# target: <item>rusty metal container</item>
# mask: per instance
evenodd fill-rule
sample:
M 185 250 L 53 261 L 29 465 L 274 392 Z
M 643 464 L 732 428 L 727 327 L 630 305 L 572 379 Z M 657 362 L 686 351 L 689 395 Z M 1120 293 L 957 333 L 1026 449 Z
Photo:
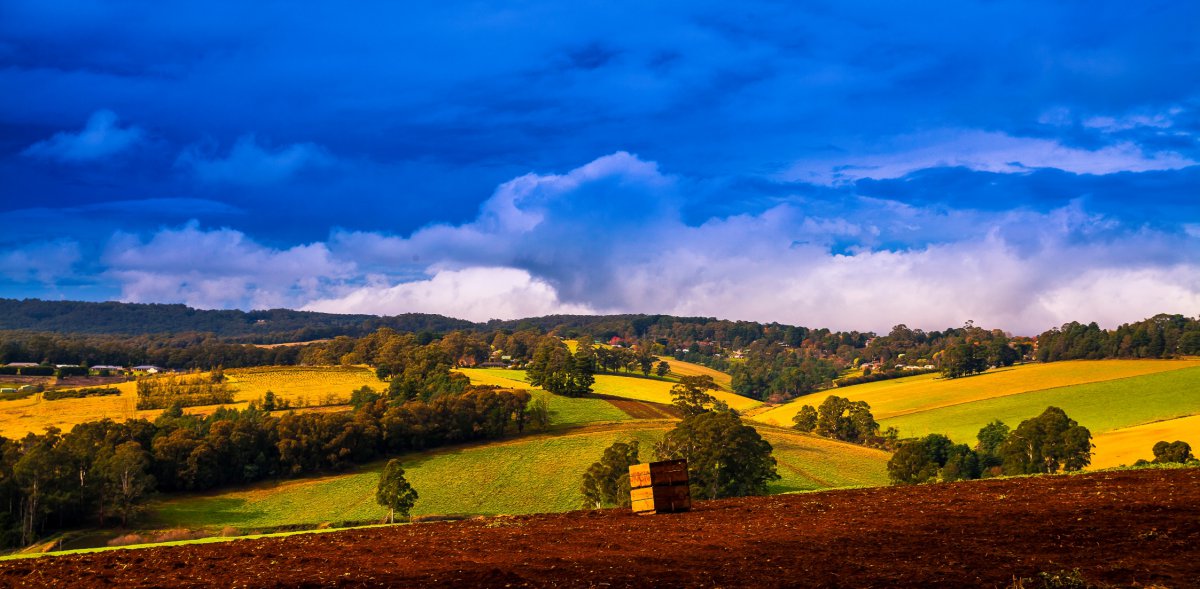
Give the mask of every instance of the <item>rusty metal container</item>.
M 690 510 L 691 502 L 686 460 L 671 460 L 630 466 L 631 500 L 633 511 L 638 514 L 674 513 Z

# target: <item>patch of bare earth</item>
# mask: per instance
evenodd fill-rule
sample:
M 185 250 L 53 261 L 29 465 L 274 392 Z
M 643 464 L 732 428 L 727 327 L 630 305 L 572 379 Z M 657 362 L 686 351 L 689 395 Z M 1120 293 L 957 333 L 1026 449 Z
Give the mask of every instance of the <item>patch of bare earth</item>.
M 0 563 L 0 583 L 19 586 L 189 586 L 353 586 L 758 587 L 1006 587 L 1015 578 L 1077 568 L 1091 584 L 1120 586 L 1200 587 L 1200 469 L 1116 472 L 896 488 L 879 488 L 700 502 L 692 513 L 641 517 L 622 509 L 434 523 L 222 543 L 50 557 Z

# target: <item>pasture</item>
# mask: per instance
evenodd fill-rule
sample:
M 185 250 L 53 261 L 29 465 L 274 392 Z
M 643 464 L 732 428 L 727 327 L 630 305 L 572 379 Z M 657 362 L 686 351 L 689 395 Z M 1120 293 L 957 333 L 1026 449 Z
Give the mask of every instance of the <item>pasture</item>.
M 1131 465 L 1139 459 L 1153 459 L 1152 447 L 1156 442 L 1181 440 L 1190 444 L 1194 453 L 1200 452 L 1200 414 L 1180 418 L 1154 422 L 1109 431 L 1093 436 L 1095 446 L 1091 468 L 1105 468 L 1122 465 Z
M 579 490 L 582 474 L 615 441 L 639 440 L 643 460 L 653 459 L 652 443 L 673 425 L 670 421 L 641 421 L 587 427 L 517 438 L 512 440 L 444 449 L 402 457 L 407 477 L 420 494 L 413 515 L 486 514 L 521 514 L 579 509 L 582 498 Z M 329 522 L 379 521 L 386 511 L 375 503 L 374 496 L 382 461 L 342 474 L 262 484 L 247 488 L 208 495 L 177 497 L 154 503 L 147 523 L 154 526 L 219 529 L 229 525 L 244 531 L 298 524 L 314 525 Z M 763 428 L 762 435 L 773 444 L 783 480 L 771 484 L 772 493 L 845 486 L 886 484 L 887 453 L 774 428 Z
M 351 392 L 367 385 L 377 391 L 387 390 L 388 382 L 378 379 L 372 369 L 362 366 L 273 366 L 265 367 L 230 369 L 225 371 L 227 381 L 236 389 L 235 402 L 247 402 L 261 398 L 269 390 L 281 397 L 299 405 L 327 405 L 347 403 Z
M 668 362 L 670 369 L 668 376 L 677 378 L 685 376 L 701 376 L 706 375 L 712 377 L 715 383 L 725 392 L 732 392 L 732 378 L 729 374 L 698 364 L 678 360 L 668 357 L 658 357 L 659 360 Z
M 1040 364 L 1028 364 L 993 370 L 974 376 L 948 380 L 935 373 L 833 389 L 800 398 L 752 417 L 756 420 L 786 427 L 792 425 L 792 419 L 804 404 L 817 406 L 830 394 L 868 402 L 876 418 L 881 420 L 925 412 L 940 408 L 1062 387 L 1101 382 L 1185 369 L 1200 366 L 1200 360 L 1111 360 L 1059 362 Z
M 898 427 L 902 436 L 921 436 L 931 433 L 944 433 L 957 442 L 972 444 L 979 429 L 993 419 L 1000 419 L 1014 428 L 1023 420 L 1038 415 L 1048 406 L 1058 406 L 1095 435 L 1126 428 L 1200 414 L 1200 366 L 1108 381 L 1042 390 L 952 405 L 881 420 L 881 425 Z M 1097 439 L 1099 457 L 1104 458 L 1103 438 Z M 1147 459 L 1150 454 L 1148 445 L 1145 450 Z M 1191 423 L 1179 420 L 1175 425 Z

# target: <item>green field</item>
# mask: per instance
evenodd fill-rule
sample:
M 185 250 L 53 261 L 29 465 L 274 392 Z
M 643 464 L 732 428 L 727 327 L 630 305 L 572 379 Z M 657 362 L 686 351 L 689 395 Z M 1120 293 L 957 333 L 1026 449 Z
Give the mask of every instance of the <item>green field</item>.
M 1074 385 L 1094 383 L 1196 367 L 1200 367 L 1200 360 L 1117 360 L 1077 361 L 1022 365 L 989 371 L 977 376 L 948 380 L 935 373 L 852 386 L 807 396 L 754 416 L 754 420 L 789 427 L 794 416 L 804 404 L 818 405 L 830 394 L 868 402 L 876 418 L 885 419 L 965 403 Z
M 480 514 L 520 514 L 578 509 L 582 498 L 579 491 L 581 475 L 613 441 L 635 439 L 643 443 L 643 459 L 652 458 L 651 443 L 672 426 L 670 422 L 641 421 L 592 427 L 520 438 L 511 441 L 436 451 L 403 457 L 408 478 L 420 494 L 413 515 Z M 382 464 L 377 462 L 346 474 L 258 485 L 251 488 L 212 495 L 172 498 L 152 505 L 149 524 L 160 527 L 261 529 L 284 525 L 380 520 L 386 511 L 374 503 L 374 491 Z M 843 486 L 886 484 L 886 453 L 786 431 L 764 429 L 763 434 L 774 446 L 782 480 L 772 484 L 773 493 Z
M 601 422 L 621 421 L 632 419 L 629 415 L 606 400 L 593 398 L 571 398 L 553 394 L 539 389 L 529 390 L 534 399 L 543 398 L 547 400 L 550 412 L 551 424 L 555 426 L 565 426 Z
M 902 436 L 920 436 L 930 433 L 942 433 L 959 442 L 974 443 L 977 431 L 991 419 L 1000 419 L 1014 427 L 1022 420 L 1038 415 L 1048 406 L 1057 406 L 1065 410 L 1068 415 L 1096 434 L 1146 423 L 1200 414 L 1200 366 L 1184 369 L 1095 383 L 1056 388 L 965 403 L 880 420 L 882 425 L 898 427 Z
M 670 391 L 674 383 L 664 380 L 607 374 L 600 374 L 595 376 L 593 391 L 598 394 L 606 395 L 669 405 L 672 401 Z M 477 384 L 494 384 L 498 386 L 519 387 L 529 387 L 524 370 L 494 369 L 458 369 Z M 713 396 L 727 403 L 731 408 L 742 411 L 762 405 L 759 401 L 724 391 L 711 391 Z

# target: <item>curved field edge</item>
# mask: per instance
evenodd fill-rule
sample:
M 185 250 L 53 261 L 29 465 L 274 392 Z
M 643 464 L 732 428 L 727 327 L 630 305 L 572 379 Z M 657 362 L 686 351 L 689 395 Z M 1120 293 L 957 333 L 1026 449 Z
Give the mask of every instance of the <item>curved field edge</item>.
M 674 385 L 672 381 L 608 374 L 597 374 L 592 390 L 598 394 L 668 405 L 672 402 L 670 391 Z M 457 370 L 469 377 L 474 384 L 488 384 L 505 387 L 531 388 L 523 370 L 484 368 L 463 368 Z M 727 403 L 731 408 L 741 411 L 747 410 L 763 405 L 760 401 L 722 390 L 710 392 L 714 397 Z
M 755 415 L 752 419 L 776 425 L 790 426 L 794 416 L 804 404 L 817 406 L 830 394 L 868 402 L 877 419 L 881 420 L 1008 396 L 1042 392 L 1052 389 L 1124 379 L 1200 367 L 1200 359 L 1180 360 L 1098 360 L 1027 364 L 990 371 L 970 377 L 948 380 L 930 374 L 839 388 L 799 398 L 789 403 Z
M 898 427 L 903 437 L 923 436 L 930 433 L 944 433 L 957 442 L 973 444 L 978 430 L 993 419 L 1000 419 L 1014 428 L 1020 421 L 1040 414 L 1048 406 L 1057 406 L 1095 435 L 1130 427 L 1200 414 L 1200 367 L 1196 367 L 1116 380 L 1057 388 L 983 400 L 882 420 L 881 425 Z
M 1154 422 L 1104 432 L 1094 437 L 1095 446 L 1091 468 L 1106 468 L 1121 465 L 1130 465 L 1140 459 L 1151 460 L 1153 457 L 1152 446 L 1159 441 L 1173 442 L 1179 440 L 1189 443 L 1195 451 L 1200 451 L 1200 414 Z
M 407 477 L 420 494 L 413 516 L 461 514 L 477 515 L 518 514 L 567 511 L 580 508 L 582 499 L 579 488 L 583 472 L 615 441 L 639 440 L 645 460 L 652 457 L 651 444 L 674 424 L 666 420 L 597 425 L 491 443 L 402 456 Z M 173 498 L 151 505 L 147 523 L 154 527 L 219 528 L 230 526 L 244 530 L 339 521 L 380 521 L 386 512 L 374 502 L 374 492 L 383 461 L 344 474 L 262 484 L 229 492 Z M 770 484 L 773 493 L 836 487 L 886 484 L 886 453 L 787 431 L 763 427 L 762 434 L 773 446 L 782 480 Z

